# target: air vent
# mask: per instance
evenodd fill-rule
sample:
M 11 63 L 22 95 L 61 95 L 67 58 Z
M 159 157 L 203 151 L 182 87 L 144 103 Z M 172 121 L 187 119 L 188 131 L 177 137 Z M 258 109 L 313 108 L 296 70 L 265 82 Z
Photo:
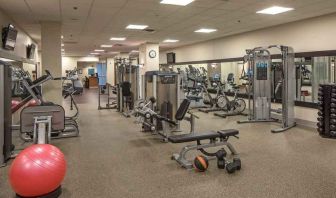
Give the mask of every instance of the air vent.
M 147 29 L 142 30 L 150 33 L 154 33 L 155 31 L 156 30 L 152 29 L 147 28 Z

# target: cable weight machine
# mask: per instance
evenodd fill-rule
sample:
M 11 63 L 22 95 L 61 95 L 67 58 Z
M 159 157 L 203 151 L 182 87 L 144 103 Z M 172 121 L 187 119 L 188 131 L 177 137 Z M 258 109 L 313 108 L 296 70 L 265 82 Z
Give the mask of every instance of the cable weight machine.
M 272 112 L 281 114 L 281 127 L 277 129 L 272 129 L 273 134 L 285 131 L 295 126 L 296 126 L 294 114 L 295 86 L 295 71 L 294 52 L 293 47 L 272 45 L 267 47 L 258 47 L 251 50 L 246 50 L 247 55 L 243 58 L 248 65 L 248 71 L 250 71 L 248 77 L 248 103 L 249 115 L 248 120 L 242 121 L 238 121 L 239 124 L 247 123 L 268 122 L 277 122 L 280 120 L 272 117 Z M 281 51 L 281 60 L 282 60 L 277 69 L 281 71 L 281 84 L 276 86 L 279 90 L 281 87 L 282 102 L 282 108 L 274 110 L 271 105 L 272 95 L 272 76 L 271 65 L 272 67 L 271 49 L 275 49 Z

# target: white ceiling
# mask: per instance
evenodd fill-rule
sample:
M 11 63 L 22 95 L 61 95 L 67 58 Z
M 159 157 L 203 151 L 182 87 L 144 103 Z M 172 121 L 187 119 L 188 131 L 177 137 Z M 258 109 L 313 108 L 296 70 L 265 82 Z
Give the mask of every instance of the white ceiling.
M 139 44 L 146 42 L 159 42 L 162 49 L 184 45 L 263 28 L 308 18 L 336 12 L 336 0 L 197 0 L 185 7 L 159 4 L 160 0 L 0 0 L 0 8 L 5 12 L 36 41 L 40 42 L 40 21 L 61 21 L 66 54 L 72 56 L 85 56 L 103 44 L 122 44 L 122 47 L 115 46 L 107 51 L 121 52 L 127 52 L 138 48 Z M 275 5 L 295 8 L 295 11 L 272 16 L 256 14 L 256 11 Z M 145 24 L 156 31 L 152 33 L 141 31 L 134 31 L 124 29 L 129 24 Z M 193 33 L 195 30 L 202 27 L 219 29 L 216 33 L 208 34 Z M 181 40 L 180 42 L 168 45 L 160 42 L 168 38 Z M 117 36 L 127 37 L 126 41 L 113 42 L 108 39 Z M 73 7 L 79 7 L 75 11 Z

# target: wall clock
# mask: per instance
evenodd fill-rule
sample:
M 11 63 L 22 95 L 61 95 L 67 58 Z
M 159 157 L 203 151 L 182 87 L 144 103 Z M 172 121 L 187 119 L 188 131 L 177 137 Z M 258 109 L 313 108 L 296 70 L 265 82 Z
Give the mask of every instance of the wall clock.
M 150 52 L 149 50 L 149 57 L 151 58 L 155 58 L 156 56 L 157 55 L 155 50 L 151 50 Z

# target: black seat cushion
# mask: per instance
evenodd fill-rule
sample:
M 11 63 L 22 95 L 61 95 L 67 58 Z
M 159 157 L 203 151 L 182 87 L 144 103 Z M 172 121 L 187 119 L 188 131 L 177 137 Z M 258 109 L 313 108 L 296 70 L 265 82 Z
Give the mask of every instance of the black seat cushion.
M 183 120 L 184 117 L 188 110 L 190 105 L 190 101 L 188 99 L 184 99 L 177 111 L 175 115 L 175 119 L 179 121 L 182 120 Z
M 122 91 L 122 95 L 126 97 L 129 96 L 131 96 L 131 83 L 127 81 L 123 82 L 121 84 Z
M 225 138 L 230 136 L 234 136 L 239 134 L 239 131 L 234 129 L 230 129 L 226 130 L 221 130 L 217 132 L 219 133 L 221 137 Z
M 172 143 L 179 143 L 190 142 L 200 140 L 212 139 L 220 137 L 220 134 L 214 131 L 210 131 L 210 132 L 199 133 L 189 134 L 180 135 L 172 136 L 168 137 L 168 140 Z
M 185 96 L 190 100 L 199 100 L 203 98 L 202 96 Z

